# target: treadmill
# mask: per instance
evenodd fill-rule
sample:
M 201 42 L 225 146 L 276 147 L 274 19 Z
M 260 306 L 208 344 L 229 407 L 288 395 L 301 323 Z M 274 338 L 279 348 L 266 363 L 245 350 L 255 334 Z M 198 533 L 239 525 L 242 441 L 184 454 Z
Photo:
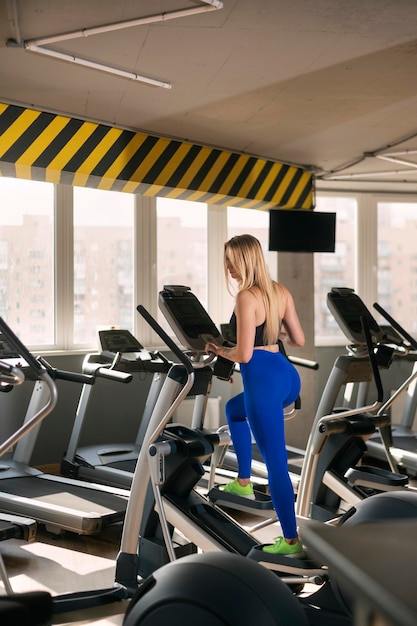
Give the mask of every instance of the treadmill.
M 321 417 L 332 411 L 340 390 L 345 387 L 345 403 L 351 402 L 356 392 L 356 404 L 360 406 L 366 396 L 372 376 L 369 359 L 363 353 L 364 340 L 360 325 L 360 317 L 365 316 L 368 320 L 379 367 L 389 369 L 394 361 L 403 360 L 412 362 L 412 372 L 402 384 L 383 405 L 380 412 L 386 412 L 403 393 L 407 393 L 402 422 L 378 431 L 366 442 L 368 457 L 389 463 L 392 471 L 397 472 L 399 467 L 411 474 L 417 474 L 417 434 L 411 430 L 417 406 L 416 382 L 417 378 L 417 342 L 376 302 L 373 307 L 388 323 L 379 325 L 361 299 L 349 288 L 333 288 L 328 295 L 328 306 L 346 337 L 352 342 L 348 347 L 348 354 L 337 357 L 322 396 L 317 412 Z
M 46 474 L 28 465 L 42 420 L 56 406 L 57 400 L 56 386 L 52 384 L 55 379 L 68 380 L 73 382 L 94 384 L 96 377 L 54 369 L 44 360 L 35 358 L 27 349 L 0 316 L 0 359 L 3 351 L 9 354 L 13 351 L 15 362 L 20 365 L 26 378 L 34 382 L 34 388 L 23 425 L 5 441 L 0 446 L 1 463 L 0 468 L 0 510 L 6 513 L 29 517 L 44 525 L 47 531 L 56 534 L 67 531 L 83 535 L 94 535 L 99 533 L 110 524 L 123 521 L 127 505 L 129 491 L 90 484 L 54 475 Z M 101 369 L 95 374 L 126 382 L 129 378 L 128 374 Z M 15 448 L 11 457 L 4 455 Z
M 0 541 L 4 541 L 10 539 L 17 539 L 24 540 L 29 542 L 35 540 L 37 525 L 34 519 L 4 513 L 0 513 Z M 10 353 L 4 350 L 7 356 L 0 361 L 0 392 L 8 393 L 13 390 L 15 386 L 21 384 L 25 378 L 23 372 L 15 366 L 14 352 Z M 12 589 L 1 554 L 0 555 L 0 578 L 3 582 L 6 593 L 12 593 Z
M 417 476 L 417 432 L 413 430 L 413 424 L 415 419 L 417 408 L 417 341 L 387 312 L 376 302 L 374 307 L 388 322 L 394 330 L 410 347 L 407 358 L 413 361 L 412 371 L 408 378 L 394 394 L 393 399 L 405 392 L 405 399 L 401 422 L 391 426 L 391 432 L 389 444 L 389 450 L 392 457 L 400 468 L 404 468 L 407 473 L 413 476 Z M 377 459 L 384 459 L 385 446 L 383 440 L 377 434 L 367 442 L 368 451 L 370 456 Z
M 157 351 L 149 353 L 129 331 L 124 329 L 106 329 L 98 332 L 102 350 L 101 354 L 87 354 L 83 363 L 83 373 L 94 375 L 97 369 L 111 367 L 111 369 L 130 374 L 144 374 L 152 377 L 143 414 L 138 420 L 139 425 L 135 441 L 124 443 L 111 443 L 95 445 L 79 446 L 81 439 L 93 387 L 87 383 L 83 386 L 73 428 L 67 450 L 61 462 L 61 473 L 65 476 L 126 489 L 130 489 L 134 471 L 149 420 L 166 376 L 172 364 L 164 355 Z

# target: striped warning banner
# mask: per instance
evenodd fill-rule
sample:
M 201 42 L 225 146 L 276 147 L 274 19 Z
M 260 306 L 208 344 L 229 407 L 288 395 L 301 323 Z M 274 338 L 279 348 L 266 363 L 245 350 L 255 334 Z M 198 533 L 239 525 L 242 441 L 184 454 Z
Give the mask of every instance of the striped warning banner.
M 51 113 L 0 103 L 0 175 L 127 192 L 149 196 L 160 196 L 257 209 L 280 208 L 312 209 L 314 205 L 314 181 L 312 173 L 295 166 L 190 143 L 126 130 Z

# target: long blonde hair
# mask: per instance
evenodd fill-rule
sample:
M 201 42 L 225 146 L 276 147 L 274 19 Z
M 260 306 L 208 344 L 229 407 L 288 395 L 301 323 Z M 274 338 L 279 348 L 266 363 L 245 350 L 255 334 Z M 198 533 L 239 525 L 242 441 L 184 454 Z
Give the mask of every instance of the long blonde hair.
M 265 345 L 276 344 L 281 323 L 279 316 L 279 302 L 272 278 L 269 273 L 261 245 L 258 239 L 249 234 L 244 234 L 233 237 L 224 244 L 224 268 L 227 286 L 230 293 L 231 291 L 227 266 L 227 259 L 232 264 L 239 276 L 238 283 L 239 290 L 249 289 L 255 287 L 259 289 L 265 308 L 265 320 L 264 339 Z

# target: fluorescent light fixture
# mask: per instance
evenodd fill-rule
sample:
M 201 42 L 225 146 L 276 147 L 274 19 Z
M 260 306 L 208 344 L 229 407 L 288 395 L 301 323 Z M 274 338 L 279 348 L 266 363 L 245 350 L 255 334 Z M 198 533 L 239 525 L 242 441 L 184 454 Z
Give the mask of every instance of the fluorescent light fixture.
M 219 0 L 199 0 L 203 3 L 199 6 L 167 12 L 99 26 L 33 39 L 21 41 L 20 34 L 17 41 L 8 41 L 6 45 L 10 47 L 23 47 L 28 51 L 89 68 L 108 73 L 152 86 L 168 89 L 172 89 L 172 84 L 168 82 L 119 68 L 48 48 L 43 47 L 49 44 L 103 33 L 141 25 L 155 23 L 215 10 L 223 9 L 223 2 Z M 15 20 L 17 25 L 17 8 L 16 1 L 12 4 L 16 15 Z
M 156 87 L 161 87 L 167 89 L 171 89 L 171 83 L 156 79 L 132 72 L 85 59 L 39 46 L 31 46 L 25 45 L 26 49 L 36 53 L 72 63 L 108 73 L 132 80 L 137 81 Z

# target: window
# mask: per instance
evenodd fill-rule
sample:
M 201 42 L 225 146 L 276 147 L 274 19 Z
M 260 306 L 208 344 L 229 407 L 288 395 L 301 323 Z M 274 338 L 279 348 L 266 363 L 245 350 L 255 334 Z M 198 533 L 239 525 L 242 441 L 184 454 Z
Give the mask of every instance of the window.
M 417 335 L 417 287 L 415 277 L 417 266 L 416 244 L 417 238 L 417 203 L 405 202 L 384 202 L 377 202 L 378 244 L 378 288 L 377 295 L 378 303 L 408 332 L 412 335 Z
M 168 199 L 164 198 L 158 198 L 156 203 L 157 221 L 157 291 L 161 291 L 164 285 L 175 284 L 188 286 L 201 302 L 204 307 L 208 308 L 207 249 L 207 205 L 202 203 Z M 165 330 L 169 330 L 163 316 L 158 311 L 158 321 Z
M 340 194 L 325 193 L 317 195 L 317 211 L 333 210 L 337 213 L 335 254 L 315 254 L 315 322 L 316 344 L 334 343 L 344 339 L 327 309 L 326 298 L 327 291 L 334 286 L 353 287 L 380 323 L 385 321 L 373 310 L 373 304 L 376 300 L 386 310 L 412 335 L 417 336 L 417 285 L 414 277 L 417 270 L 417 256 L 415 245 L 417 230 L 417 202 L 405 202 L 401 196 L 387 195 L 382 198 L 372 193 Z
M 55 344 L 55 336 L 54 263 L 54 186 L 48 183 L 4 178 L 0 178 L 0 195 L 1 199 L 0 218 L 1 227 L 0 246 L 0 314 L 15 332 L 25 343 L 42 346 Z
M 344 336 L 333 316 L 330 312 L 327 305 L 327 293 L 334 287 L 348 287 L 356 289 L 356 237 L 357 203 L 356 199 L 352 197 L 326 196 L 318 196 L 316 210 L 322 212 L 336 212 L 336 244 L 334 253 L 314 253 L 314 298 L 316 343 L 327 343 L 341 340 Z
M 277 280 L 277 253 L 268 251 L 269 239 L 269 211 L 263 211 L 251 209 L 245 209 L 233 207 L 227 207 L 227 239 L 240 234 L 251 234 L 259 240 L 262 246 L 271 276 Z
M 159 341 L 136 311 L 136 304 L 143 304 L 158 320 L 157 295 L 165 283 L 189 285 L 217 325 L 229 320 L 233 302 L 224 283 L 223 266 L 223 246 L 225 241 L 236 234 L 251 233 L 261 241 L 272 276 L 277 278 L 277 253 L 268 251 L 269 212 L 161 198 L 151 198 L 116 192 L 0 177 L 0 314 L 24 342 L 44 354 L 47 350 L 96 349 L 98 327 L 117 325 L 138 334 L 139 341 L 150 348 Z M 345 338 L 327 307 L 327 293 L 334 286 L 353 287 L 370 309 L 376 300 L 412 335 L 417 336 L 417 201 L 415 197 L 386 194 L 379 196 L 373 193 L 333 192 L 318 191 L 316 210 L 336 212 L 336 250 L 334 254 L 315 253 L 313 257 L 315 277 L 315 329 L 317 345 L 345 344 Z
M 74 345 L 97 343 L 97 332 L 100 327 L 116 325 L 133 331 L 135 310 L 133 296 L 134 274 L 134 196 L 122 193 L 74 187 L 73 239 L 74 301 L 73 315 Z
M 227 209 L 227 240 L 237 235 L 246 234 L 251 234 L 259 240 L 262 246 L 269 271 L 273 279 L 277 280 L 277 253 L 268 251 L 269 239 L 269 212 L 251 209 L 245 209 L 229 206 Z M 223 297 L 224 321 L 229 320 L 233 307 L 234 299 L 227 291 L 226 284 L 221 285 L 227 294 Z M 223 263 L 223 247 L 222 245 L 221 252 Z M 231 285 L 233 290 L 233 280 Z

